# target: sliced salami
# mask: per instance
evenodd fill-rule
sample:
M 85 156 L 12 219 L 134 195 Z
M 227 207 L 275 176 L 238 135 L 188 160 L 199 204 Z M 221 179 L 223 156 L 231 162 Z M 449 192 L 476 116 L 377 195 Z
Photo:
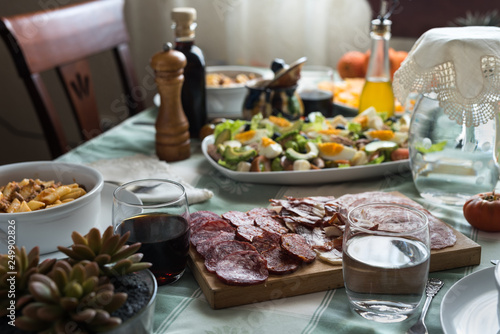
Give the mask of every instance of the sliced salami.
M 235 228 L 225 221 L 221 220 L 215 221 L 209 221 L 199 226 L 196 230 L 192 231 L 190 239 L 191 243 L 196 247 L 199 243 L 203 241 L 211 238 L 223 231 L 226 232 L 235 233 Z
M 291 255 L 307 263 L 310 263 L 314 261 L 316 257 L 316 254 L 303 236 L 296 234 L 292 233 L 289 233 L 281 235 L 281 247 Z
M 237 227 L 243 225 L 254 225 L 254 221 L 252 217 L 249 217 L 245 212 L 237 211 L 236 211 L 232 210 L 234 211 L 229 211 L 223 214 L 222 213 L 222 217 L 228 220 L 232 225 Z
M 200 255 L 204 257 L 206 259 L 207 255 L 216 244 L 223 241 L 234 240 L 235 240 L 235 233 L 233 232 L 227 232 L 223 231 L 217 234 L 217 235 L 205 240 L 201 241 L 197 244 L 196 249 Z
M 228 255 L 237 251 L 256 251 L 256 248 L 250 244 L 246 242 L 232 240 L 230 241 L 224 241 L 214 244 L 214 245 L 207 254 L 205 261 L 205 265 L 206 269 L 210 272 L 216 272 L 217 263 Z
M 209 211 L 197 211 L 190 214 L 190 226 L 193 230 L 193 227 L 198 226 L 204 223 L 205 222 L 212 220 L 220 220 L 221 216 L 213 212 Z
M 266 260 L 256 251 L 237 251 L 228 255 L 217 263 L 216 272 L 217 277 L 223 282 L 229 285 L 249 285 L 262 283 L 266 281 L 269 275 Z
M 242 225 L 237 227 L 236 234 L 236 238 L 247 242 L 252 242 L 254 238 L 259 236 L 263 236 L 264 232 L 264 230 L 257 226 L 251 225 Z
M 261 254 L 267 262 L 267 266 L 269 273 L 274 274 L 282 275 L 291 273 L 297 270 L 301 262 L 287 253 L 280 247 L 274 247 L 272 248 L 261 253 Z
M 254 237 L 252 241 L 252 245 L 257 249 L 259 253 L 261 253 L 270 249 L 277 246 L 280 246 L 281 239 L 281 235 L 279 234 L 266 231 L 264 231 L 262 235 Z
M 274 232 L 280 234 L 287 233 L 290 231 L 277 220 L 270 216 L 260 216 L 255 218 L 255 224 L 265 230 L 270 232 Z

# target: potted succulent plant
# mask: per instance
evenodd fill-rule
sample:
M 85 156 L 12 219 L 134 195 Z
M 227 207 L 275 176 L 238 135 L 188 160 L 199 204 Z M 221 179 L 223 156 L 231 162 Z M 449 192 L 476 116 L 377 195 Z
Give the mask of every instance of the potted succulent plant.
M 49 259 L 39 263 L 39 251 L 36 246 L 28 254 L 25 249 L 14 248 L 13 253 L 0 255 L 0 316 L 7 321 L 0 328 L 2 334 L 8 327 L 12 332 L 71 333 L 92 333 L 97 332 L 114 333 L 147 333 L 152 331 L 152 321 L 156 297 L 157 285 L 155 278 L 149 270 L 150 263 L 141 262 L 142 254 L 138 253 L 141 243 L 126 245 L 129 234 L 119 235 L 113 234 L 112 227 L 108 227 L 102 235 L 98 229 L 92 229 L 85 237 L 74 231 L 72 237 L 74 244 L 70 247 L 57 247 L 68 257 L 60 260 Z

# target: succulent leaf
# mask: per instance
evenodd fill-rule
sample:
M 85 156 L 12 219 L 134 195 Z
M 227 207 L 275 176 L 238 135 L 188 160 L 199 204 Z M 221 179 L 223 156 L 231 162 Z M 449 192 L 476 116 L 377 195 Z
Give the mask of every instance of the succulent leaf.
M 29 288 L 30 293 L 34 296 L 35 299 L 44 302 L 53 302 L 54 300 L 50 287 L 40 282 L 35 281 L 35 282 L 30 283 Z
M 112 235 L 111 237 L 107 238 L 107 239 L 103 237 L 103 243 L 101 247 L 101 254 L 113 254 L 117 248 L 120 237 L 119 235 Z M 105 232 L 105 233 L 109 230 L 106 230 Z
M 71 249 L 65 247 L 59 246 L 58 245 L 58 250 L 63 253 L 71 259 L 76 260 L 84 260 L 84 258 L 82 256 Z
M 67 297 L 71 297 L 79 299 L 83 296 L 83 287 L 77 282 L 73 280 L 66 285 L 64 289 L 64 295 Z
M 71 316 L 72 319 L 78 322 L 83 322 L 87 323 L 91 321 L 96 315 L 98 311 L 98 310 L 88 308 L 84 310 L 73 314 Z
M 88 242 L 86 238 L 79 233 L 75 231 L 73 231 L 71 236 L 72 240 L 73 240 L 74 244 L 88 245 Z
M 120 237 L 117 243 L 116 247 L 114 251 L 115 252 L 122 248 L 128 240 L 130 236 L 130 231 L 128 231 Z
M 77 253 L 80 257 L 80 260 L 87 260 L 92 261 L 96 256 L 96 255 L 89 246 L 78 244 L 76 244 L 72 246 L 72 250 Z
M 115 293 L 112 297 L 111 301 L 105 305 L 104 304 L 104 309 L 110 313 L 110 314 L 118 309 L 124 304 L 128 297 L 129 296 L 125 293 L 121 292 L 119 293 Z
M 66 272 L 63 268 L 59 267 L 58 268 L 54 268 L 54 269 L 51 274 L 51 276 L 53 280 L 56 284 L 59 290 L 62 290 L 68 283 L 68 277 Z
M 39 250 L 38 246 L 36 246 L 28 253 L 27 258 L 26 264 L 26 268 L 23 268 L 26 270 L 30 268 L 38 266 L 40 257 L 39 256 Z M 24 249 L 24 247 L 21 248 Z
M 131 245 L 125 245 L 121 247 L 121 249 L 114 254 L 112 255 L 111 260 L 113 262 L 126 258 L 137 252 L 140 248 L 141 247 L 141 243 L 135 243 Z
M 16 318 L 15 324 L 17 328 L 27 331 L 32 331 L 30 332 L 44 330 L 49 327 L 50 327 L 50 323 L 48 322 L 41 321 L 41 320 L 25 316 L 23 316 Z
M 133 262 L 127 259 L 123 259 L 115 263 L 109 270 L 110 272 L 120 276 L 125 274 L 129 271 L 127 270 L 132 266 Z
M 99 326 L 105 325 L 110 318 L 110 317 L 109 313 L 103 310 L 97 310 L 97 311 L 94 318 L 91 320 L 92 325 Z
M 127 272 L 128 273 L 135 272 L 147 269 L 151 267 L 152 265 L 151 263 L 143 262 L 139 263 L 135 263 L 130 266 Z
M 96 276 L 92 276 L 85 280 L 82 285 L 83 290 L 83 294 L 86 295 L 95 290 L 96 287 L 98 283 L 98 279 Z
M 92 228 L 86 237 L 88 242 L 88 245 L 93 252 L 95 254 L 99 254 L 102 243 L 100 231 L 96 228 Z
M 107 254 L 100 254 L 93 260 L 101 267 L 111 262 L 111 256 Z
M 29 267 L 24 273 L 22 277 L 20 277 L 20 280 L 18 284 L 20 286 L 27 286 L 30 276 L 38 272 L 38 268 L 34 267 Z
M 95 276 L 99 276 L 99 268 L 98 264 L 94 262 L 91 262 L 85 265 L 85 269 L 86 277 Z
M 134 263 L 140 262 L 142 260 L 143 256 L 143 254 L 141 253 L 136 253 L 132 255 L 127 258 Z
M 94 329 L 97 332 L 102 332 L 107 331 L 115 327 L 120 325 L 122 322 L 120 318 L 116 317 L 110 317 L 105 325 L 97 326 L 95 326 Z
M 65 297 L 67 296 L 60 298 L 60 303 L 63 308 L 68 312 L 73 311 L 78 307 L 78 299 L 71 297 Z
M 22 311 L 23 315 L 30 317 L 36 317 L 38 309 L 42 308 L 46 304 L 42 302 L 33 302 L 26 306 Z
M 23 295 L 17 299 L 16 306 L 17 309 L 19 310 L 23 308 L 24 306 L 33 301 L 33 296 L 29 294 L 25 294 L 27 295 Z
M 103 231 L 102 238 L 104 240 L 106 240 L 110 238 L 114 235 L 113 231 L 113 227 L 112 226 L 108 226 L 104 232 Z
M 41 307 L 36 310 L 36 317 L 40 319 L 44 319 L 44 321 L 47 321 L 52 322 L 58 320 L 64 312 L 61 306 L 53 304 L 54 305 L 45 305 Z
M 75 280 L 79 282 L 82 282 L 86 277 L 86 272 L 84 267 L 80 264 L 76 264 L 70 274 L 69 279 L 70 280 Z
M 57 261 L 57 259 L 47 259 L 45 260 L 39 264 L 38 268 L 38 272 L 41 274 L 47 274 L 53 268 Z

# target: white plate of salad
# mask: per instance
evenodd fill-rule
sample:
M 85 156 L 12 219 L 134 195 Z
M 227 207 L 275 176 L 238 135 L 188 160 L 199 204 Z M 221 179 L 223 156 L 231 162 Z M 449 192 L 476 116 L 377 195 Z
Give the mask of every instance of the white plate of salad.
M 369 109 L 352 119 L 347 119 L 342 116 L 338 116 L 332 119 L 326 119 L 319 113 L 311 113 L 306 120 L 289 121 L 281 117 L 264 118 L 259 114 L 254 116 L 251 121 L 239 120 L 228 120 L 216 126 L 214 134 L 206 137 L 202 142 L 202 152 L 212 166 L 225 176 L 241 182 L 288 185 L 305 185 L 341 182 L 378 177 L 388 177 L 408 171 L 409 167 L 408 151 L 406 147 L 408 135 L 408 119 L 396 118 L 385 120 L 373 110 Z

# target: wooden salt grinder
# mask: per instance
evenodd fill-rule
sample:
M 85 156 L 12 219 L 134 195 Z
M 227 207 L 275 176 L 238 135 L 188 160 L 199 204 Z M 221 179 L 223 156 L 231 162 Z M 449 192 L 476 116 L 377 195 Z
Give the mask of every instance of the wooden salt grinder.
M 182 107 L 181 98 L 181 91 L 184 80 L 183 72 L 186 65 L 186 57 L 181 52 L 174 50 L 171 43 L 166 43 L 163 48 L 163 52 L 156 53 L 152 58 L 150 64 L 155 73 L 155 80 L 160 96 L 161 100 L 155 126 L 156 128 L 156 154 L 160 160 L 169 161 L 177 161 L 186 159 L 190 157 L 190 143 L 189 124 Z

